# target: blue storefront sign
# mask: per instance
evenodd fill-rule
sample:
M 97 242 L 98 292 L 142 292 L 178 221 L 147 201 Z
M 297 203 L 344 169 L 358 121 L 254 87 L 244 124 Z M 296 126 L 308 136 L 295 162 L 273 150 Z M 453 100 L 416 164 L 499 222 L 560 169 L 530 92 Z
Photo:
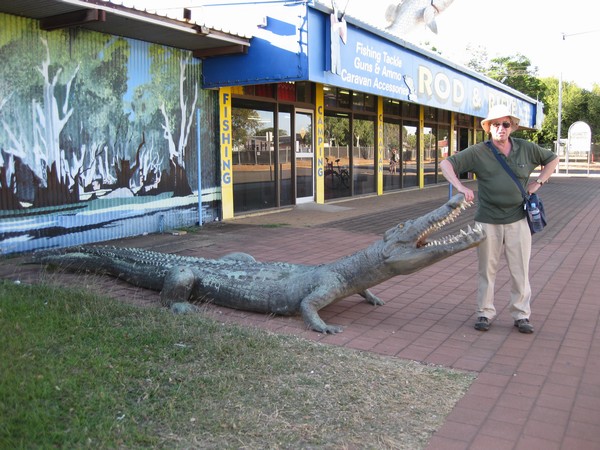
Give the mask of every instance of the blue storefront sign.
M 541 122 L 537 101 L 468 69 L 459 67 L 437 55 L 418 48 L 381 30 L 375 29 L 349 18 L 347 22 L 334 15 L 310 5 L 298 5 L 270 9 L 265 26 L 256 31 L 247 55 L 213 58 L 205 61 L 203 71 L 204 87 L 212 87 L 294 81 L 309 81 L 420 104 L 484 118 L 490 106 L 500 103 L 507 105 L 520 119 L 523 126 L 533 128 Z

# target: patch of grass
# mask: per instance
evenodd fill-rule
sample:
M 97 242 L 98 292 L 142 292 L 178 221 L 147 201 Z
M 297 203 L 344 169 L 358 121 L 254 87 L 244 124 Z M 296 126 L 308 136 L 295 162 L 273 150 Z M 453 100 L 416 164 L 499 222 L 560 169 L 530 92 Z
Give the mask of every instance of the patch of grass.
M 0 448 L 242 448 L 396 448 L 421 449 L 474 379 L 474 375 L 315 343 L 294 337 L 275 335 L 262 330 L 222 324 L 198 315 L 176 316 L 164 309 L 142 309 L 86 292 L 47 285 L 24 286 L 0 281 Z

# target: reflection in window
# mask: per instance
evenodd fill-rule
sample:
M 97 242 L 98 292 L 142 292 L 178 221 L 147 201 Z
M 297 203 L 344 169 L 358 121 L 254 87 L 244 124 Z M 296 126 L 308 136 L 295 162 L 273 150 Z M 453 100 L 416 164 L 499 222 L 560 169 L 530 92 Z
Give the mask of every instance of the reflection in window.
M 375 192 L 375 148 L 374 144 L 375 130 L 375 122 L 371 119 L 368 120 L 355 118 L 353 122 L 353 172 L 354 194 L 358 195 L 371 193 Z
M 399 100 L 396 100 L 387 98 L 383 100 L 384 114 L 389 115 L 393 115 L 400 116 L 401 112 L 401 104 Z
M 350 136 L 350 119 L 346 116 L 341 115 L 339 116 L 325 116 L 325 141 L 324 145 L 325 155 L 325 169 L 324 174 L 325 200 L 330 199 L 350 196 L 351 192 L 351 182 L 349 170 L 350 158 L 349 150 L 351 145 Z
M 296 198 L 313 198 L 313 170 L 314 154 L 313 145 L 313 131 L 312 114 L 309 113 L 297 112 L 295 118 L 295 159 L 296 177 Z
M 406 133 L 402 143 L 402 167 L 403 187 L 413 187 L 418 186 L 418 144 L 417 133 L 418 127 L 416 123 L 409 122 L 405 122 L 404 127 L 403 134 Z
M 419 117 L 419 105 L 414 103 L 402 102 L 401 104 L 402 116 L 405 118 L 418 119 Z
M 279 129 L 278 138 L 279 157 L 278 162 L 279 177 L 281 189 L 280 194 L 280 206 L 284 206 L 293 204 L 292 166 L 292 142 L 290 133 L 291 127 L 291 113 L 287 112 L 279 112 L 278 118 L 279 122 L 278 125 Z
M 438 142 L 437 140 L 438 148 L 438 156 L 437 179 L 437 183 L 441 182 L 445 180 L 442 173 L 439 163 L 446 158 L 449 154 L 449 126 L 441 126 L 438 130 Z
M 425 135 L 423 137 L 424 141 L 423 145 L 424 149 L 423 161 L 424 165 L 424 184 L 432 184 L 436 182 L 437 158 L 437 140 L 435 132 L 435 128 L 425 126 L 423 130 Z
M 483 130 L 477 129 L 475 132 L 475 142 L 482 142 L 486 140 L 485 132 Z
M 274 146 L 274 135 L 273 112 L 244 108 L 232 108 L 232 127 L 233 142 L 232 157 L 233 173 L 234 213 L 238 213 L 272 207 L 276 206 Z
M 402 188 L 402 155 L 400 151 L 401 145 L 401 127 L 400 123 L 394 123 L 384 122 L 384 148 L 383 163 L 384 173 L 383 175 L 384 191 L 398 189 Z
M 350 109 L 352 106 L 351 97 L 351 93 L 348 89 L 332 87 L 333 86 L 324 86 L 325 107 L 333 107 Z
M 374 112 L 376 104 L 375 103 L 375 96 L 368 94 L 357 92 L 353 92 L 353 96 L 352 109 L 355 111 L 369 111 Z

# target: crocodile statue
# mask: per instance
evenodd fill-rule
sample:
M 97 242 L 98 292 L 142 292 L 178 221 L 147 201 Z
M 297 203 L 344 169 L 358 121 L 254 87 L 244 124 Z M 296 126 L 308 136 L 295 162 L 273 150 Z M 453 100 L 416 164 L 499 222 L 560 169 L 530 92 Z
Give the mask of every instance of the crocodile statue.
M 300 314 L 308 327 L 317 332 L 334 334 L 342 331 L 342 327 L 326 324 L 320 317 L 317 311 L 333 302 L 354 294 L 359 294 L 373 305 L 382 305 L 383 301 L 370 292 L 369 288 L 398 275 L 410 274 L 456 253 L 478 245 L 486 236 L 479 225 L 457 234 L 428 242 L 426 238 L 455 219 L 469 204 L 461 194 L 457 194 L 439 208 L 414 220 L 408 220 L 386 231 L 382 239 L 362 250 L 333 262 L 316 265 L 304 265 L 279 262 L 259 262 L 246 253 L 231 253 L 219 259 L 208 259 L 175 255 L 130 248 L 103 246 L 82 246 L 58 250 L 34 252 L 31 262 L 60 267 L 73 271 L 89 271 L 112 275 L 140 287 L 160 291 L 161 304 L 175 312 L 191 312 L 198 309 L 194 302 L 209 301 L 217 305 L 243 310 L 281 315 Z

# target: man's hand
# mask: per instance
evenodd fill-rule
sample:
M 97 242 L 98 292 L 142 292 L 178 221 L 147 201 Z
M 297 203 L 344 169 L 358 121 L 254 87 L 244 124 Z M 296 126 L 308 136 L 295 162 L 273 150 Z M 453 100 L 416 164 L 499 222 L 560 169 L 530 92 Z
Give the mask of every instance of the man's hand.
M 474 199 L 474 191 L 465 186 L 461 184 L 461 186 L 457 188 L 458 192 L 463 194 L 465 196 L 465 200 L 471 203 Z
M 532 181 L 534 182 L 530 182 L 527 186 L 527 193 L 530 195 L 537 192 L 542 185 L 536 181 Z

